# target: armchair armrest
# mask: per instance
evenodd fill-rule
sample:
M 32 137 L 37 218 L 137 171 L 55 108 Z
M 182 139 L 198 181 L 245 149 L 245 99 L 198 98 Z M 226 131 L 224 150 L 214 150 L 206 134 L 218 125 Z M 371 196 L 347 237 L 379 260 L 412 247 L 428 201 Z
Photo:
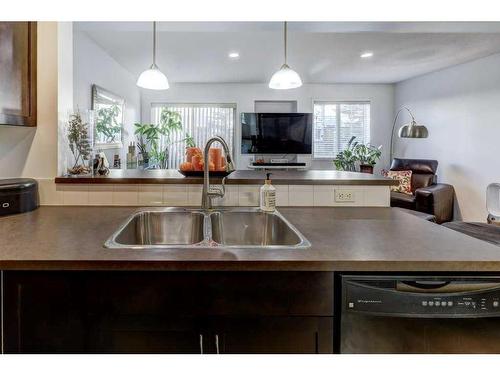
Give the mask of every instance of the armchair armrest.
M 454 189 L 452 185 L 439 183 L 423 188 L 418 189 L 415 191 L 416 201 L 416 211 L 425 212 L 436 216 L 436 220 L 439 224 L 444 222 L 451 221 L 453 217 L 453 211 Z

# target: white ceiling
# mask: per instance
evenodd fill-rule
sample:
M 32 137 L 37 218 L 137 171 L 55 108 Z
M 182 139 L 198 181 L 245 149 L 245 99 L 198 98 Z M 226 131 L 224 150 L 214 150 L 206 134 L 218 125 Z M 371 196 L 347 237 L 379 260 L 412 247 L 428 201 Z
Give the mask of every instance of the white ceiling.
M 471 23 L 467 22 L 430 23 L 344 22 L 291 22 L 289 26 L 289 65 L 299 73 L 305 83 L 392 83 L 500 52 L 500 22 Z M 158 43 L 157 64 L 172 82 L 220 83 L 267 83 L 271 76 L 283 62 L 283 45 L 282 24 L 278 22 L 162 22 L 158 24 Z M 137 22 L 75 22 L 75 32 L 84 32 L 132 74 L 137 75 L 151 64 L 151 23 Z M 230 51 L 239 51 L 240 58 L 234 61 L 227 58 Z M 361 59 L 360 54 L 365 51 L 374 51 L 374 56 L 369 59 Z

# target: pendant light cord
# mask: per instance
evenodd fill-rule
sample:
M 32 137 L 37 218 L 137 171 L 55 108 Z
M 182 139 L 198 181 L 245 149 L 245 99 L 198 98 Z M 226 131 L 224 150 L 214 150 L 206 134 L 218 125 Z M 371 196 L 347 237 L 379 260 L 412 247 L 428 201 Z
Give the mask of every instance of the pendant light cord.
M 287 64 L 287 23 L 285 20 L 284 25 L 284 63 Z
M 156 67 L 156 21 L 153 21 L 153 67 Z

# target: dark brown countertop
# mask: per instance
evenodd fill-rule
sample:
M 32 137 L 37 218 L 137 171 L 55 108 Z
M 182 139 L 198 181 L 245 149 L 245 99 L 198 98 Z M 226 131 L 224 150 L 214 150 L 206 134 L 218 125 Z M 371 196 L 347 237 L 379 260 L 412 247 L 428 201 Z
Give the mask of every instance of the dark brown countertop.
M 141 250 L 113 250 L 103 248 L 102 244 L 136 208 L 124 207 L 42 207 L 30 213 L 0 218 L 0 269 L 105 270 L 309 270 L 344 271 L 500 271 L 500 248 L 454 231 L 420 219 L 396 209 L 384 208 L 283 208 L 279 211 L 308 238 L 312 245 L 310 249 L 290 250 L 246 250 L 200 249 L 147 251 Z
M 304 171 L 271 171 L 272 175 L 273 184 L 292 185 L 371 185 L 384 186 L 397 185 L 397 181 L 384 177 L 370 174 L 353 172 L 347 172 L 331 170 L 308 170 Z M 185 177 L 176 170 L 136 170 L 111 170 L 109 175 L 105 176 L 85 177 L 76 176 L 68 177 L 57 177 L 54 182 L 65 184 L 71 183 L 84 184 L 203 184 L 203 177 Z M 236 170 L 227 177 L 227 184 L 262 184 L 266 175 L 266 171 L 244 170 Z M 213 178 L 214 183 L 220 183 L 221 178 Z

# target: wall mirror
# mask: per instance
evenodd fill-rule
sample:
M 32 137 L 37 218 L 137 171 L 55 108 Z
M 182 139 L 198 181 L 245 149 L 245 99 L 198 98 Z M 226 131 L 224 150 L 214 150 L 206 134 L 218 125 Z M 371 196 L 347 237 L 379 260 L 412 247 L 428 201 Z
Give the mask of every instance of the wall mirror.
M 94 84 L 92 87 L 92 109 L 94 110 L 95 120 L 94 141 L 96 149 L 104 149 L 121 148 L 123 145 L 122 141 L 123 123 L 124 99 L 117 95 L 101 87 Z

